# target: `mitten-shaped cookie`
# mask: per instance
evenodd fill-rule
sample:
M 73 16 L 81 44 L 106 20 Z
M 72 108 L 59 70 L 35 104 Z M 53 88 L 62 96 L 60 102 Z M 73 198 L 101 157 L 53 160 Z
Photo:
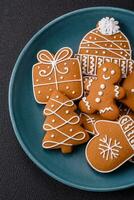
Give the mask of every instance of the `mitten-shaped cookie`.
M 124 163 L 128 160 L 133 157 L 134 153 L 134 122 L 132 118 L 127 115 L 125 115 L 120 118 L 118 122 L 105 120 L 101 120 L 96 122 L 95 125 L 95 131 L 97 135 L 92 138 L 87 145 L 86 150 L 86 158 L 90 166 L 94 169 L 99 172 L 106 173 L 111 172 L 118 168 Z
M 46 119 L 43 128 L 46 132 L 47 131 L 44 137 L 42 144 L 43 148 L 50 149 L 61 149 L 62 153 L 70 153 L 72 150 L 73 145 L 78 145 L 84 143 L 88 141 L 89 137 L 88 133 L 80 126 L 80 119 L 78 115 L 73 111 L 76 110 L 76 105 L 64 95 L 58 91 L 54 91 L 56 92 L 53 92 L 44 110 L 44 115 L 46 115 Z
M 94 135 L 95 134 L 94 129 L 94 125 L 96 121 L 103 119 L 98 113 L 94 114 L 91 114 L 81 113 L 80 116 L 81 123 L 85 129 L 89 134 Z
M 128 75 L 128 77 L 124 80 L 123 85 L 124 90 L 125 88 L 126 94 L 125 98 L 121 100 L 121 102 L 128 106 L 130 108 L 134 111 L 134 71 L 132 74 Z
M 116 107 L 115 99 L 119 99 L 123 98 L 125 94 L 125 90 L 117 85 L 114 84 L 120 80 L 121 74 L 121 72 L 119 66 L 115 64 L 107 62 L 108 63 L 104 63 L 98 70 L 97 76 L 97 80 L 93 80 L 91 85 L 89 94 L 87 97 L 83 97 L 79 104 L 80 109 L 81 111 L 86 113 L 91 114 L 97 111 L 99 111 L 100 115 L 105 119 L 107 119 L 114 120 L 118 118 L 119 114 L 119 110 L 117 106 Z

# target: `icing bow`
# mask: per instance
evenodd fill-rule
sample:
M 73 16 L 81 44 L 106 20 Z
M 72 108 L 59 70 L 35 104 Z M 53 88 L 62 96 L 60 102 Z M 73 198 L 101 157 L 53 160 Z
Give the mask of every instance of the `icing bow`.
M 50 64 L 51 66 L 48 72 L 45 71 L 47 70 L 40 70 L 39 73 L 40 76 L 45 77 L 49 76 L 52 72 L 56 73 L 57 72 L 60 74 L 64 74 L 68 73 L 68 67 L 66 66 L 62 69 L 64 70 L 59 69 L 57 64 L 58 64 L 67 60 L 71 58 L 73 54 L 72 50 L 70 48 L 64 47 L 65 48 L 61 48 L 55 55 L 52 55 L 49 51 L 45 50 L 41 50 L 37 55 L 37 58 L 40 63 L 46 64 Z

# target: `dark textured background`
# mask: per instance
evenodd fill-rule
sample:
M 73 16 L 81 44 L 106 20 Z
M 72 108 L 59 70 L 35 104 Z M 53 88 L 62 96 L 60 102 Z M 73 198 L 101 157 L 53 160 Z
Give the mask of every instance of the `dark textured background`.
M 14 135 L 8 112 L 8 104 L 7 100 L 9 79 L 15 62 L 21 50 L 31 37 L 42 27 L 50 21 L 61 15 L 73 10 L 85 7 L 98 6 L 116 6 L 134 10 L 134 0 L 0 0 L 0 100 L 0 164 L 0 200 L 54 200 L 100 200 L 104 199 L 109 200 L 119 200 L 134 199 L 134 190 L 132 187 L 131 189 L 117 192 L 107 193 L 94 193 L 77 190 L 66 186 L 52 179 L 45 174 L 32 163 L 21 149 Z

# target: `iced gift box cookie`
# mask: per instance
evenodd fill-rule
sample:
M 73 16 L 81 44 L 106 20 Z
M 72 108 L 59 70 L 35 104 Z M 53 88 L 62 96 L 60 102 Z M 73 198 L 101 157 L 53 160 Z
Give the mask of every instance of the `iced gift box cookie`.
M 82 96 L 83 92 L 83 87 L 81 69 L 80 65 L 79 60 L 75 58 L 71 58 L 73 53 L 71 49 L 66 47 L 65 48 L 61 48 L 55 55 L 52 55 L 49 51 L 45 50 L 41 50 L 37 55 L 38 63 L 36 63 L 33 67 L 32 75 L 33 79 L 33 89 L 35 98 L 37 102 L 42 104 L 47 103 L 50 97 L 52 92 L 56 90 L 60 91 L 66 94 L 70 99 L 74 100 L 78 99 Z
M 86 113 L 89 114 L 96 113 L 94 112 L 99 111 L 100 115 L 105 119 L 107 119 L 114 120 L 118 118 L 119 114 L 119 110 L 117 106 L 116 107 L 115 99 L 120 99 L 124 97 L 125 93 L 124 89 L 114 84 L 116 83 L 120 80 L 121 72 L 119 66 L 115 64 L 110 63 L 106 62 L 108 63 L 104 63 L 98 70 L 97 75 L 97 80 L 93 80 L 90 87 L 90 91 L 88 96 L 87 97 L 83 97 L 79 104 L 79 107 L 81 111 Z
M 128 76 L 124 81 L 122 86 L 125 90 L 126 91 L 126 95 L 124 99 L 121 100 L 121 102 L 128 106 L 130 108 L 134 111 L 134 72 Z
M 116 122 L 104 120 L 97 121 L 95 124 L 95 131 L 97 135 L 92 138 L 87 145 L 86 150 L 86 158 L 90 166 L 94 169 L 99 172 L 106 173 L 111 172 L 118 168 L 124 163 L 128 160 L 133 157 L 134 153 L 134 121 L 129 116 L 125 115 L 120 118 L 118 122 Z
M 83 75 L 91 75 L 96 76 L 98 68 L 99 67 L 105 62 L 109 62 L 117 64 L 120 66 L 122 73 L 122 77 L 124 78 L 130 73 L 134 70 L 134 61 L 133 63 L 131 52 L 132 52 L 130 44 L 127 38 L 120 30 L 120 28 L 118 22 L 113 18 L 105 17 L 98 22 L 97 27 L 86 34 L 82 40 L 80 44 L 78 54 L 75 55 L 80 61 L 82 68 Z
M 46 115 L 46 119 L 43 128 L 46 132 L 42 144 L 43 148 L 48 149 L 61 149 L 62 153 L 69 153 L 71 152 L 74 145 L 78 145 L 86 142 L 89 140 L 89 136 L 87 132 L 80 126 L 80 119 L 78 115 L 74 112 L 77 108 L 73 101 L 68 99 L 67 97 L 58 91 L 54 91 L 56 92 L 53 92 L 44 110 L 44 115 Z

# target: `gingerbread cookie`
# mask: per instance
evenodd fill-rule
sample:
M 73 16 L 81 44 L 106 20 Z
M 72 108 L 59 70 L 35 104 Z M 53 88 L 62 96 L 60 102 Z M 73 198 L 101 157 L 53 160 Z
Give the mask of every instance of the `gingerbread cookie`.
M 80 126 L 80 119 L 78 115 L 74 112 L 77 108 L 75 104 L 59 91 L 54 91 L 51 96 L 44 110 L 44 115 L 46 115 L 46 119 L 43 128 L 46 132 L 42 144 L 43 148 L 48 149 L 61 149 L 62 153 L 70 153 L 72 150 L 73 145 L 77 145 L 82 144 L 88 141 L 89 140 L 89 136 L 87 132 Z
M 94 80 L 91 85 L 89 94 L 87 97 L 83 97 L 79 104 L 79 107 L 81 111 L 86 113 L 89 114 L 96 113 L 94 112 L 99 111 L 100 115 L 105 119 L 108 119 L 113 120 L 117 119 L 119 115 L 119 111 L 118 107 L 117 107 L 114 99 L 120 99 L 124 97 L 125 93 L 124 89 L 123 88 L 118 86 L 119 85 L 113 85 L 116 83 L 120 80 L 121 73 L 118 65 L 110 63 L 105 63 L 98 69 L 97 76 L 97 80 Z
M 91 139 L 87 145 L 86 150 L 86 158 L 90 166 L 94 169 L 99 172 L 106 173 L 111 172 L 115 170 L 121 166 L 121 165 L 134 156 L 134 121 L 129 116 L 125 115 L 120 118 L 118 122 L 114 121 L 101 120 L 96 122 L 95 125 L 95 131 L 97 135 L 96 135 Z
M 85 129 L 89 134 L 94 135 L 95 134 L 94 129 L 94 125 L 96 121 L 103 119 L 104 118 L 100 117 L 102 116 L 96 113 L 97 114 L 90 114 L 90 115 L 85 113 L 81 113 L 80 115 L 81 123 Z
M 120 28 L 118 22 L 113 19 L 115 18 L 112 18 L 106 17 L 102 19 L 97 23 L 97 27 L 86 34 L 82 40 L 80 44 L 78 54 L 75 55 L 80 61 L 82 68 L 83 75 L 87 75 L 96 76 L 97 74 L 98 67 L 100 67 L 103 63 L 108 62 L 114 63 L 119 65 L 121 69 L 123 79 L 124 78 L 130 73 L 134 70 L 134 62 L 132 59 L 132 52 L 131 47 L 129 41 L 125 35 L 120 31 Z
M 130 108 L 134 111 L 134 72 L 131 74 L 124 80 L 123 85 L 122 85 L 126 92 L 126 94 L 125 98 L 121 100 L 121 102 L 128 106 Z
M 52 55 L 49 51 L 45 50 L 41 50 L 37 55 L 38 64 L 37 62 L 33 67 L 32 75 L 33 79 L 33 89 L 35 98 L 37 102 L 43 104 L 47 103 L 50 97 L 52 92 L 56 90 L 60 91 L 66 94 L 70 99 L 74 100 L 78 99 L 82 96 L 83 92 L 82 74 L 80 65 L 79 60 L 75 58 L 71 58 L 73 53 L 71 49 L 66 47 L 65 48 L 61 48 L 55 55 Z
M 124 115 L 129 115 L 134 121 L 134 112 L 129 108 L 121 103 L 119 105 L 119 117 L 123 116 Z

